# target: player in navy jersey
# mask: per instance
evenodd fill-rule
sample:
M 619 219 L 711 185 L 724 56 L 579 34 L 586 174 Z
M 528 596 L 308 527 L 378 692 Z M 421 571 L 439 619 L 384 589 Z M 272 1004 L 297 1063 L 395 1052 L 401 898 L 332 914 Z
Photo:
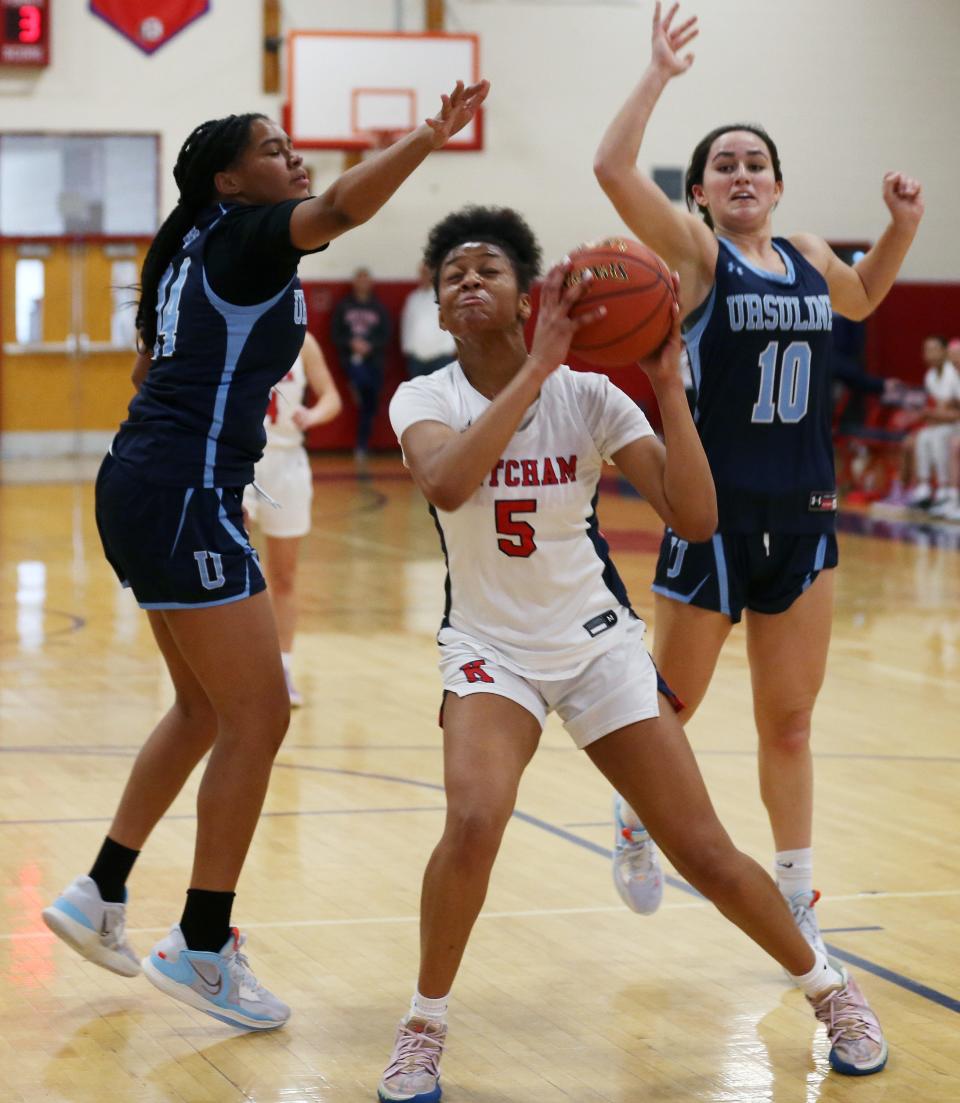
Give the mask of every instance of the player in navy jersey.
M 671 526 L 691 540 L 703 540 L 716 526 L 713 480 L 688 407 L 679 367 L 679 323 L 659 357 L 644 364 L 662 413 L 666 445 L 657 440 L 641 410 L 603 374 L 573 371 L 563 364 L 575 330 L 599 315 L 569 316 L 585 287 L 565 284 L 569 261 L 554 268 L 544 281 L 533 347 L 525 347 L 524 324 L 531 314 L 529 287 L 539 271 L 540 250 L 528 225 L 511 209 L 469 208 L 446 217 L 430 234 L 425 255 L 438 297 L 441 323 L 456 339 L 458 362 L 400 385 L 389 412 L 412 476 L 429 502 L 447 564 L 445 613 L 438 637 L 443 693 L 444 771 L 447 811 L 444 831 L 423 875 L 420 970 L 410 1010 L 402 1020 L 378 1093 L 383 1103 L 433 1103 L 440 1098 L 439 1065 L 445 1040 L 448 997 L 486 889 L 522 774 L 536 750 L 546 716 L 555 709 L 577 747 L 648 816 L 651 828 L 684 876 L 796 978 L 819 1015 L 831 1016 L 832 1061 L 858 1067 L 867 1042 L 873 1072 L 885 1050 L 879 1025 L 856 986 L 804 941 L 770 876 L 736 849 L 717 818 L 664 684 L 643 645 L 644 626 L 633 610 L 597 523 L 598 484 L 604 463 L 613 463 Z
M 924 209 L 919 183 L 897 172 L 884 175 L 882 195 L 892 219 L 875 245 L 853 268 L 839 260 L 823 239 L 810 234 L 774 238 L 771 218 L 784 187 L 777 146 L 759 126 L 735 124 L 716 128 L 695 147 L 685 182 L 689 213 L 678 211 L 636 164 L 646 126 L 666 84 L 691 66 L 693 54 L 680 54 L 697 33 L 696 17 L 674 26 L 677 4 L 662 19 L 659 2 L 654 13 L 652 58 L 642 78 L 606 132 L 595 158 L 596 177 L 627 225 L 680 273 L 685 335 L 696 391 L 695 417 L 718 489 L 719 531 L 708 543 L 693 543 L 666 529 L 655 578 L 656 662 L 685 705 L 684 718 L 691 716 L 705 694 L 724 641 L 746 608 L 747 644 L 759 741 L 760 788 L 774 834 L 777 880 L 809 942 L 823 950 L 813 906 L 811 716 L 825 670 L 832 615 L 836 495 L 832 449 L 829 357 L 832 310 L 856 321 L 867 316 L 886 295 L 910 246 Z M 634 811 L 618 801 L 615 879 L 624 899 L 638 911 L 654 910 L 659 894 L 647 890 L 644 875 L 652 868 L 653 850 Z
M 198 795 L 198 826 L 193 870 L 182 919 L 141 964 L 150 981 L 169 994 L 228 1023 L 257 1030 L 283 1025 L 288 1007 L 257 983 L 240 948 L 243 940 L 229 922 L 234 890 L 258 819 L 273 762 L 290 717 L 275 623 L 259 564 L 244 529 L 241 500 L 264 446 L 264 419 L 272 387 L 289 370 L 302 346 L 307 318 L 297 267 L 301 257 L 371 218 L 422 161 L 470 120 L 487 93 L 486 81 L 443 97 L 442 110 L 393 146 L 347 172 L 318 197 L 311 197 L 304 165 L 283 130 L 263 115 L 247 114 L 205 122 L 190 133 L 173 169 L 181 198 L 156 235 L 144 262 L 137 322 L 141 351 L 133 372 L 138 389 L 96 481 L 96 517 L 107 558 L 144 609 L 176 690 L 176 701 L 151 734 L 134 765 L 109 833 L 88 876 L 79 876 L 43 914 L 48 927 L 89 959 L 122 975 L 135 976 L 142 968 L 125 937 L 126 880 L 140 849 L 201 758 L 211 752 Z

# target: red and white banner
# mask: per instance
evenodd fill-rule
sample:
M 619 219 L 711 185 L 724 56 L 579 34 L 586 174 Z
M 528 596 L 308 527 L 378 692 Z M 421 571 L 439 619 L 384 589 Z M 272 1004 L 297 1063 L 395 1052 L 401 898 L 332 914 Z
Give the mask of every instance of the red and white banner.
M 127 38 L 145 53 L 152 54 L 192 22 L 207 12 L 210 6 L 209 0 L 90 0 L 90 10 L 108 23 Z

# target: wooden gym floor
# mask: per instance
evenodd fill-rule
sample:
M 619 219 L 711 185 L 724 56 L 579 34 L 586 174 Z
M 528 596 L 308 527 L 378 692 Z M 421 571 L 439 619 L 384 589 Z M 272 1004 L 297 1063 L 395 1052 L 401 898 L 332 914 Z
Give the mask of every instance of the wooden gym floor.
M 7 467 L 0 490 L 0 858 L 0 1101 L 151 1101 L 299 1103 L 370 1101 L 416 977 L 418 882 L 443 820 L 434 641 L 442 603 L 443 564 L 424 504 L 395 459 L 376 460 L 366 481 L 343 458 L 316 461 L 315 525 L 302 559 L 303 612 L 295 664 L 308 704 L 293 717 L 235 908 L 258 976 L 295 1009 L 286 1030 L 247 1037 L 168 999 L 141 978 L 127 981 L 81 961 L 45 931 L 38 912 L 69 879 L 88 869 L 138 747 L 171 693 L 143 615 L 114 581 L 96 542 L 90 481 L 32 482 L 36 472 Z M 833 951 L 855 968 L 886 1028 L 892 1056 L 882 1076 L 850 1081 L 827 1071 L 825 1036 L 775 965 L 673 876 L 658 915 L 640 919 L 619 906 L 609 874 L 609 791 L 552 719 L 526 779 L 454 997 L 443 1081 L 448 1103 L 518 1103 L 563 1099 L 587 1103 L 848 1103 L 946 1103 L 960 1098 L 960 531 L 884 523 L 842 536 L 834 642 L 816 723 L 818 913 Z M 706 701 L 689 732 L 722 817 L 740 846 L 768 865 L 772 849 L 755 779 L 754 742 L 742 630 L 729 643 Z M 192 783 L 151 839 L 132 878 L 129 922 L 134 945 L 143 952 L 179 915 L 194 833 Z M 601 498 L 601 519 L 639 613 L 648 614 L 658 526 L 647 506 L 614 490 Z

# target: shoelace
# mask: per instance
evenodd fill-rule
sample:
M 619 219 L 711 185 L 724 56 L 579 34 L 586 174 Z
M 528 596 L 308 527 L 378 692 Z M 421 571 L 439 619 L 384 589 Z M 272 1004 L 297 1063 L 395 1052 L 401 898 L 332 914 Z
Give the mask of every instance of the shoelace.
M 790 905 L 794 920 L 808 942 L 819 946 L 822 942 L 822 937 L 813 908 L 819 898 L 819 894 L 815 893 L 813 899 L 809 904 L 803 901 L 791 901 Z
M 621 838 L 624 844 L 619 852 L 625 857 L 623 863 L 627 866 L 632 875 L 647 872 L 650 864 L 650 853 L 649 845 L 651 841 L 649 836 L 646 832 L 642 832 L 642 838 L 638 839 L 634 837 L 634 832 L 624 827 L 621 832 Z
M 265 991 L 253 973 L 246 955 L 240 952 L 240 948 L 246 943 L 246 934 L 239 934 L 237 938 L 236 949 L 229 959 L 228 968 L 231 978 L 236 983 L 238 991 L 245 989 L 254 993 L 259 994 Z
M 405 1025 L 401 1025 L 393 1060 L 384 1074 L 384 1080 L 400 1073 L 422 1072 L 437 1077 L 439 1064 L 443 1049 L 443 1038 L 430 1034 L 425 1030 L 417 1031 Z
M 880 1041 L 878 1026 L 871 1016 L 864 1014 L 865 1010 L 845 984 L 843 988 L 833 991 L 814 1004 L 815 1015 L 826 1027 L 829 1039 L 833 1042 L 840 1038 L 853 1041 L 868 1038 L 876 1043 Z

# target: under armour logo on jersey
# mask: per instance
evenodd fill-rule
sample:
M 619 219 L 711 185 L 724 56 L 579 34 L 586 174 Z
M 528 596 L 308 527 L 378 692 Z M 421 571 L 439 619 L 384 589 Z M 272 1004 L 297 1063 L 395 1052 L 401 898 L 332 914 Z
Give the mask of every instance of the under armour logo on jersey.
M 732 273 L 735 269 L 739 276 L 743 276 L 743 269 L 732 261 L 728 261 L 727 268 L 727 273 Z
M 307 310 L 304 291 L 301 289 L 294 289 L 294 324 L 298 324 L 307 325 Z
M 221 588 L 225 583 L 225 578 L 222 566 L 222 559 L 220 554 L 206 551 L 195 551 L 194 556 L 197 563 L 202 585 L 205 589 L 210 590 Z M 208 562 L 212 562 L 215 574 L 211 579 Z
M 487 683 L 494 683 L 495 679 L 483 669 L 486 660 L 482 659 L 476 659 L 465 664 L 460 668 L 466 676 L 468 683 L 484 682 Z

